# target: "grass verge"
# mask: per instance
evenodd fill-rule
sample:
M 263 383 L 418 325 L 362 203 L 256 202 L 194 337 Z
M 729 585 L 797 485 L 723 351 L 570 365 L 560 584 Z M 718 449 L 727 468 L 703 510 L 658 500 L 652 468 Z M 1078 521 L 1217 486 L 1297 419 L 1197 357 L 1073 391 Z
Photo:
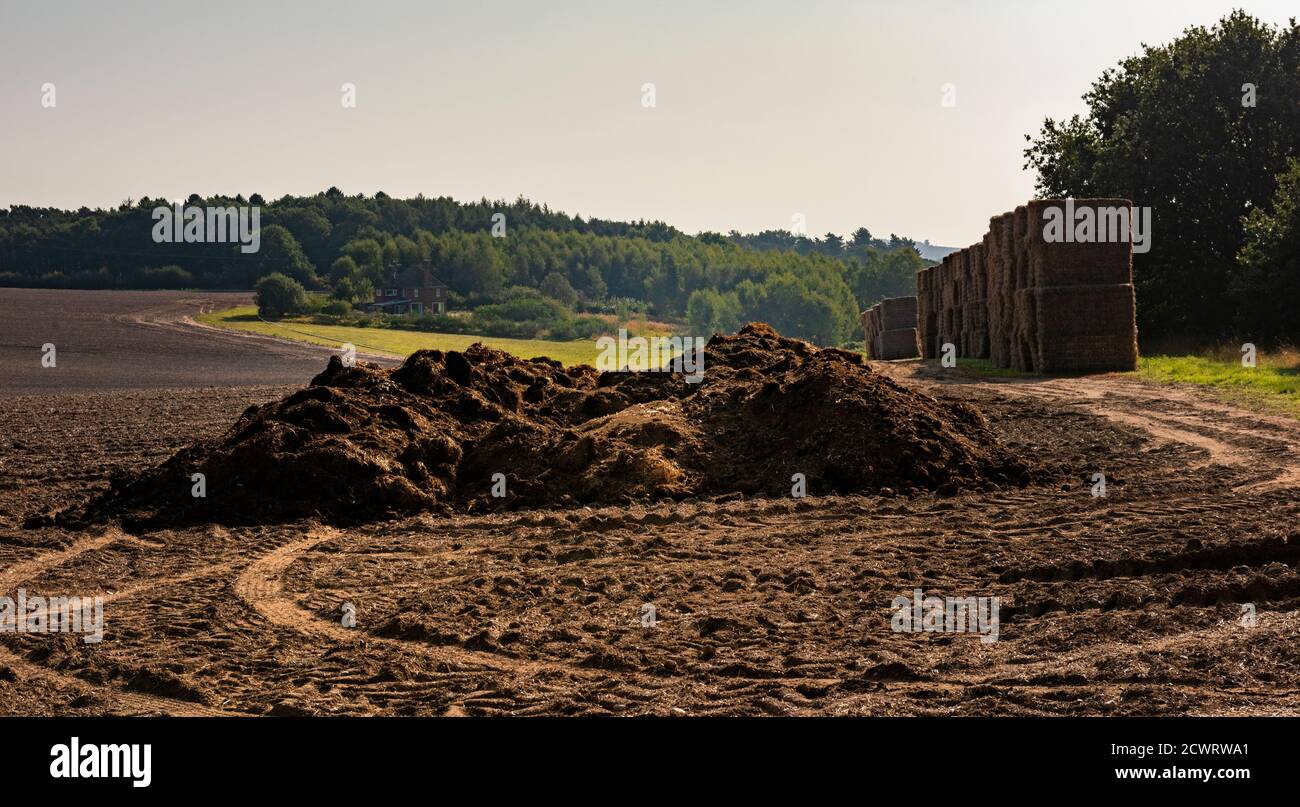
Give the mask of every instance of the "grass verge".
M 256 306 L 242 306 L 197 316 L 196 320 L 206 325 L 336 347 L 349 342 L 361 351 L 403 358 L 419 349 L 462 350 L 476 342 L 525 358 L 547 357 L 562 362 L 566 367 L 578 364 L 594 364 L 600 351 L 593 340 L 560 341 L 516 339 L 459 334 L 445 334 L 383 328 L 366 328 L 319 324 L 303 319 L 290 318 L 274 323 L 258 319 Z
M 957 368 L 972 375 L 994 377 L 1034 377 L 1036 374 L 1019 371 L 1009 368 L 995 367 L 990 359 L 957 358 Z
M 1226 358 L 1217 354 L 1193 356 L 1176 356 L 1160 355 L 1140 358 L 1136 375 L 1144 380 L 1164 384 L 1191 384 L 1212 389 L 1214 393 L 1225 400 L 1259 410 L 1284 413 L 1300 419 L 1300 355 L 1293 350 L 1257 355 L 1256 367 L 1242 367 L 1240 357 Z
M 1188 384 L 1200 387 L 1221 400 L 1257 411 L 1284 414 L 1300 418 L 1300 352 L 1289 350 L 1258 354 L 1255 368 L 1243 367 L 1236 350 L 1222 349 L 1201 355 L 1158 355 L 1140 357 L 1137 372 L 1127 374 L 1152 383 L 1172 385 Z M 958 358 L 957 369 L 971 375 L 983 377 L 1036 377 L 1035 374 L 995 367 L 988 359 Z

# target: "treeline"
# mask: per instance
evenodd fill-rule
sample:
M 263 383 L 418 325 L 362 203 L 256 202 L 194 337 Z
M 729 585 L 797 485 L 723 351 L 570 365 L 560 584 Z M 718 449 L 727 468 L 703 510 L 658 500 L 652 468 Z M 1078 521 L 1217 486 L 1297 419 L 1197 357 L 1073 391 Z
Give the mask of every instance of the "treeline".
M 15 206 L 0 213 L 0 284 L 87 288 L 248 288 L 275 271 L 345 301 L 365 301 L 388 280 L 393 267 L 428 259 L 450 289 L 453 309 L 519 305 L 527 288 L 574 311 L 590 313 L 643 312 L 660 319 L 688 323 L 694 331 L 731 330 L 748 319 L 763 319 L 787 333 L 830 345 L 858 339 L 857 313 L 882 297 L 914 293 L 915 272 L 925 264 L 907 239 L 876 240 L 863 228 L 846 242 L 831 234 L 821 240 L 779 233 L 688 236 L 661 222 L 613 222 L 565 215 L 528 201 L 459 203 L 448 198 L 396 200 L 384 194 L 348 196 L 334 188 L 311 197 L 285 197 L 268 203 L 259 197 L 189 197 L 187 206 L 259 206 L 261 213 L 260 250 L 242 255 L 237 243 L 153 243 L 153 208 L 171 205 L 165 198 L 129 201 L 112 210 L 65 211 Z
M 1151 46 L 1103 73 L 1084 97 L 1089 112 L 1063 121 L 1047 120 L 1025 150 L 1027 167 L 1035 169 L 1040 196 L 1123 197 L 1153 210 L 1152 250 L 1133 256 L 1139 330 L 1144 343 L 1176 342 L 1195 347 L 1229 338 L 1269 345 L 1300 342 L 1300 162 L 1300 29 L 1293 18 L 1284 28 L 1267 25 L 1238 10 L 1209 28 L 1191 27 L 1169 45 Z
M 803 254 L 818 253 L 838 258 L 865 257 L 868 251 L 892 251 L 915 247 L 915 240 L 891 234 L 888 240 L 874 237 L 866 227 L 854 231 L 848 239 L 829 232 L 820 239 L 784 230 L 770 230 L 748 235 L 733 230 L 727 235 L 728 239 L 743 246 L 759 249 L 787 251 Z M 703 233 L 702 238 L 719 238 L 715 233 Z

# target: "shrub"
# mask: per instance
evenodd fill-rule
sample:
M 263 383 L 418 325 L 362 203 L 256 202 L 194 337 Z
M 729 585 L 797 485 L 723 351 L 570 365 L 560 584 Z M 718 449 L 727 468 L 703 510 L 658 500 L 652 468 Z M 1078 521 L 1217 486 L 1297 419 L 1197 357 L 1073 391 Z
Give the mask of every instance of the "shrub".
M 335 317 L 344 317 L 351 313 L 352 309 L 351 305 L 343 300 L 334 299 L 328 302 L 321 309 L 321 313 L 327 315 Z
M 301 283 L 278 272 L 263 276 L 255 285 L 255 299 L 259 315 L 264 318 L 277 319 L 287 314 L 298 313 L 308 310 L 309 302 L 304 288 Z
M 579 296 L 566 277 L 553 271 L 545 277 L 539 287 L 542 294 L 560 302 L 567 307 L 572 308 L 577 305 Z
M 190 272 L 174 264 L 157 268 L 147 267 L 128 274 L 131 284 L 139 288 L 152 289 L 176 289 L 194 286 L 194 278 Z M 93 287 L 98 284 L 85 284 Z

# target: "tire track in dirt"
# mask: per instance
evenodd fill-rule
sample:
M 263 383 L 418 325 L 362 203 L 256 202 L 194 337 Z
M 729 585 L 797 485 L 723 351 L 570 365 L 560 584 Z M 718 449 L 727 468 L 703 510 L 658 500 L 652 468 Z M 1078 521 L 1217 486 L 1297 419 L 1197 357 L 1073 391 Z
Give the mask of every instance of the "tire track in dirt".
M 999 392 L 1045 398 L 1061 404 L 1078 406 L 1090 413 L 1137 429 L 1163 441 L 1203 450 L 1210 456 L 1206 463 L 1188 469 L 1194 471 L 1216 463 L 1229 466 L 1256 478 L 1230 488 L 1233 493 L 1258 493 L 1300 485 L 1300 423 L 1290 419 L 1253 412 L 1217 401 L 1210 401 L 1184 389 L 1162 387 L 1116 376 L 1089 376 L 1030 384 L 1000 383 L 992 385 Z M 1111 643 L 1092 646 L 1074 658 L 1060 659 L 1049 664 L 1072 664 L 1086 657 L 1130 658 L 1147 653 L 1170 652 L 1185 647 L 1204 647 L 1207 642 L 1224 643 L 1247 635 L 1231 621 L 1214 629 L 1185 631 L 1139 643 Z M 1260 617 L 1250 636 L 1300 629 L 1300 613 L 1294 611 Z M 1187 507 L 1180 506 L 1173 512 L 1186 515 Z M 1185 410 L 1181 413 L 1167 411 L 1173 408 Z
M 60 565 L 65 562 L 82 554 L 100 549 L 119 541 L 139 541 L 117 529 L 110 529 L 97 536 L 79 538 L 65 548 L 41 554 L 26 560 L 19 561 L 0 571 L 0 594 L 8 594 L 14 591 L 17 583 L 29 579 L 48 568 Z
M 1248 463 L 1244 452 L 1220 440 L 1208 437 L 1193 431 L 1171 427 L 1163 424 L 1157 419 L 1153 417 L 1111 410 L 1105 410 L 1097 413 L 1111 420 L 1135 427 L 1167 442 L 1184 444 L 1205 450 L 1209 455 L 1209 461 L 1197 467 L 1197 469 L 1216 463 L 1240 466 L 1244 466 Z
M 1258 413 L 1215 400 L 1209 400 L 1184 389 L 1160 386 L 1118 376 L 1104 375 L 1029 382 L 1006 381 L 982 382 L 975 384 L 1003 394 L 1031 397 L 1059 404 L 1072 405 L 1090 413 L 1139 430 L 1165 442 L 1190 446 L 1208 452 L 1209 460 L 1201 468 L 1218 462 L 1261 477 L 1232 488 L 1236 492 L 1258 492 L 1300 485 L 1300 422 L 1283 417 Z M 1258 447 L 1261 441 L 1271 445 L 1275 452 Z M 1184 409 L 1185 413 L 1169 411 L 1174 408 Z
M 152 592 L 163 587 L 184 583 L 188 583 L 234 569 L 238 566 L 238 561 L 223 561 L 194 569 L 174 575 L 157 578 L 150 578 L 122 588 L 86 596 L 97 596 L 106 604 L 130 598 L 140 594 Z M 48 608 L 29 611 L 29 615 L 42 614 L 48 617 L 49 612 Z
M 835 712 L 842 714 L 879 714 L 901 699 L 921 697 L 930 698 L 937 694 L 945 695 L 950 703 L 962 704 L 975 695 L 996 695 L 1007 701 L 1017 702 L 1020 696 L 1031 695 L 1053 702 L 1082 701 L 1088 698 L 1113 704 L 1124 700 L 1136 690 L 1158 690 L 1163 696 L 1177 695 L 1186 705 L 1176 711 L 1183 716 L 1266 716 L 1279 717 L 1300 715 L 1300 689 L 1276 689 L 1234 688 L 1228 692 L 1251 705 L 1243 706 L 1205 708 L 1203 704 L 1205 689 L 1204 685 L 1165 681 L 1091 681 L 1084 683 L 1065 681 L 1043 683 L 1015 680 L 994 682 L 890 681 L 882 683 L 879 691 L 857 694 L 836 702 Z M 1258 699 L 1269 705 L 1265 710 L 1248 699 Z M 963 713 L 958 709 L 951 709 L 943 714 L 955 716 Z
M 225 711 L 182 700 L 133 692 L 122 688 L 93 684 L 80 678 L 55 671 L 27 660 L 0 643 L 0 663 L 14 669 L 20 679 L 38 679 L 60 689 L 67 688 L 93 696 L 115 707 L 123 706 L 128 713 L 146 715 L 161 715 L 184 717 L 207 716 L 242 716 L 241 713 Z
M 307 533 L 305 537 L 285 544 L 253 561 L 238 575 L 233 584 L 235 593 L 271 624 L 317 639 L 324 637 L 338 643 L 353 645 L 363 642 L 398 648 L 403 652 L 413 652 L 439 663 L 465 670 L 479 670 L 532 676 L 544 671 L 583 674 L 583 670 L 562 664 L 517 660 L 495 654 L 443 646 L 437 647 L 420 642 L 374 636 L 324 620 L 297 605 L 284 595 L 281 577 L 285 570 L 304 553 L 339 534 L 335 529 L 324 528 Z
M 1095 645 L 1048 660 L 1025 663 L 1004 662 L 979 676 L 974 676 L 971 680 L 978 683 L 1005 683 L 1020 676 L 1033 675 L 1036 670 L 1058 675 L 1063 667 L 1078 664 L 1098 664 L 1102 661 L 1110 662 L 1155 653 L 1171 653 L 1186 649 L 1197 650 L 1210 646 L 1223 646 L 1233 642 L 1259 638 L 1269 633 L 1282 633 L 1300 629 L 1300 612 L 1293 611 L 1285 613 L 1265 613 L 1258 616 L 1254 627 L 1245 630 L 1238 622 L 1228 620 L 1208 628 L 1189 630 L 1136 642 L 1131 641 L 1111 642 Z
M 951 683 L 1002 692 L 992 697 L 1030 711 L 1073 711 L 1063 702 L 1092 698 L 1089 713 L 1134 697 L 1129 690 L 1147 688 L 1158 694 L 1157 710 L 1179 701 L 1227 703 L 1247 713 L 1300 711 L 1295 689 L 1251 693 L 1231 685 L 1219 685 L 1199 664 L 1230 664 L 1248 687 L 1256 666 L 1268 677 L 1270 665 L 1254 659 L 1273 655 L 1300 634 L 1300 612 L 1296 611 L 1295 532 L 1288 543 L 1284 534 L 1295 522 L 1248 517 L 1244 511 L 1294 511 L 1275 494 L 1300 485 L 1300 423 L 1288 418 L 1259 413 L 1181 388 L 1169 388 L 1118 376 L 1021 380 L 938 379 L 930 367 L 887 371 L 952 393 L 946 381 L 1004 399 L 1027 399 L 1105 419 L 1151 440 L 1143 454 L 1161 456 L 1166 445 L 1192 449 L 1205 459 L 1168 467 L 1169 491 L 1156 486 L 1135 498 L 1097 501 L 1101 522 L 1085 514 L 1071 525 L 1115 527 L 1114 535 L 1138 536 L 1137 526 L 1155 525 L 1160 532 L 1142 531 L 1160 542 L 1155 554 L 1123 552 L 1069 553 L 1048 565 L 1002 568 L 1002 582 L 1033 581 L 1007 617 L 1001 638 L 982 663 L 953 665 L 937 679 L 891 683 L 897 690 L 916 691 L 923 702 L 931 689 L 954 696 L 939 707 L 960 709 L 965 697 L 951 691 Z M 1207 627 L 1216 604 L 1277 602 L 1276 610 L 1261 611 L 1250 628 L 1222 615 Z M 994 532 L 1045 535 L 1040 530 L 1051 522 L 1020 512 Z M 1090 631 L 1103 618 L 1159 634 L 1151 636 Z M 1185 484 L 1185 477 L 1214 466 L 1230 469 L 1230 476 L 1206 476 L 1206 485 Z M 1168 533 L 1185 531 L 1209 543 L 1170 546 Z M 1039 636 L 1064 647 L 1048 655 L 1026 649 Z M 1206 530 L 1201 525 L 1236 522 L 1240 513 L 1243 532 Z M 945 651 L 927 648 L 928 673 Z M 1182 674 L 1205 683 L 1168 680 Z M 1023 700 L 1006 694 L 1008 690 L 1033 696 Z M 1149 462 L 1135 456 L 1133 468 Z
M 91 683 L 75 676 L 62 673 L 29 661 L 0 642 L 0 662 L 12 668 L 23 678 L 36 678 L 58 688 L 71 688 L 76 691 L 90 694 L 111 704 L 125 706 L 128 712 L 140 714 L 162 714 L 174 716 L 231 716 L 237 714 L 177 699 L 134 692 L 124 689 Z M 154 546 L 115 529 L 110 529 L 99 535 L 77 540 L 68 547 L 13 564 L 0 572 L 0 593 L 11 591 L 19 583 L 47 569 L 58 566 L 78 556 L 104 548 L 119 542 L 130 542 Z

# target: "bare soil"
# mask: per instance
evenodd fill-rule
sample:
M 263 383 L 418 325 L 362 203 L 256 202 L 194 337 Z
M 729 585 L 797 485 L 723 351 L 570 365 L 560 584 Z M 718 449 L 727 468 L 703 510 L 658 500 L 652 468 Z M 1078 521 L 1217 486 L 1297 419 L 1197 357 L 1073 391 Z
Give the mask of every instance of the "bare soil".
M 191 525 L 152 530 L 22 528 L 28 514 L 73 506 L 107 490 L 109 476 L 153 467 L 197 440 L 218 440 L 247 407 L 280 401 L 319 371 L 325 351 L 234 336 L 213 360 L 211 333 L 184 322 L 202 302 L 188 295 L 155 295 L 145 317 L 132 294 L 78 300 L 84 316 L 64 319 L 62 341 L 86 359 L 81 375 L 60 381 L 15 371 L 22 383 L 0 389 L 0 594 L 104 596 L 105 641 L 87 645 L 78 636 L 0 633 L 0 714 L 1051 714 L 1300 714 L 1300 528 L 1300 424 L 1121 376 L 976 381 L 917 361 L 871 366 L 935 400 L 973 404 L 1000 445 L 1014 455 L 1065 470 L 1053 483 L 940 493 L 832 495 L 810 483 L 808 496 L 693 496 L 597 506 L 572 505 L 475 514 L 427 512 L 346 528 L 310 518 L 253 526 Z M 988 644 L 971 634 L 894 632 L 890 602 L 917 589 L 936 596 L 995 596 L 1001 599 L 1000 639 Z M 16 303 L 15 292 L 0 291 L 7 316 L 0 342 L 39 362 L 39 311 Z M 148 371 L 131 369 L 98 343 L 168 366 L 165 389 Z M 1106 497 L 1090 493 L 1096 472 L 1107 475 Z M 355 607 L 355 628 L 341 624 L 346 602 Z M 646 604 L 654 605 L 655 626 L 642 626 Z

